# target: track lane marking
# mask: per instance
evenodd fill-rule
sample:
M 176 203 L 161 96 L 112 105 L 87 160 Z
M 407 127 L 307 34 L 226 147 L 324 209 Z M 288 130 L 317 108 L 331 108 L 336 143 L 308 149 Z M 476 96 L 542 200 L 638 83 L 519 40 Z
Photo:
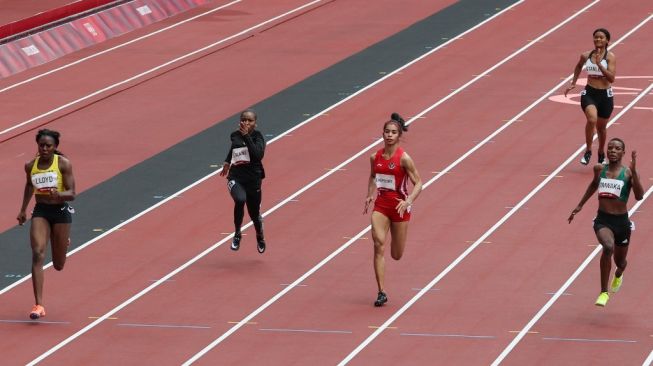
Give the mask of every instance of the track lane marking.
M 171 25 L 151 33 L 142 36 L 102 51 L 91 55 L 70 63 L 48 71 L 25 80 L 0 89 L 0 93 L 2 93 L 49 75 L 76 65 L 86 61 L 123 47 L 158 34 L 181 25 L 230 6 L 243 1 L 244 0 L 235 0 L 216 8 Z
M 287 12 L 269 19 L 256 25 L 246 29 L 184 55 L 177 57 L 160 65 L 145 71 L 119 82 L 113 84 L 70 102 L 62 105 L 56 108 L 32 118 L 0 131 L 0 135 L 2 135 L 60 111 L 108 91 L 129 83 L 149 74 L 151 74 L 166 67 L 206 51 L 216 46 L 236 38 L 275 21 L 295 13 L 320 2 L 325 0 L 314 0 Z

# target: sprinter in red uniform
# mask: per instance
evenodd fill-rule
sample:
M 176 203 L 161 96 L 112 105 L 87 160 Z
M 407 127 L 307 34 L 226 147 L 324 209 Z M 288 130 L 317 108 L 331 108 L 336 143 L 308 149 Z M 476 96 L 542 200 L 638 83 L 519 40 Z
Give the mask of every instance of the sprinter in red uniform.
M 418 172 L 411 157 L 399 146 L 399 140 L 403 132 L 407 130 L 404 119 L 396 113 L 392 113 L 391 120 L 385 122 L 383 130 L 384 147 L 370 157 L 371 169 L 368 186 L 368 194 L 365 202 L 364 215 L 368 211 L 370 204 L 374 201 L 374 206 L 371 220 L 374 245 L 374 267 L 378 290 L 377 298 L 374 305 L 381 306 L 387 302 L 387 298 L 384 287 L 385 274 L 384 247 L 388 231 L 391 235 L 391 255 L 393 259 L 398 260 L 402 257 L 406 243 L 408 224 L 411 214 L 411 206 L 422 190 L 422 183 Z M 407 179 L 410 179 L 414 187 L 409 195 L 406 188 Z M 376 191 L 376 200 L 373 199 Z

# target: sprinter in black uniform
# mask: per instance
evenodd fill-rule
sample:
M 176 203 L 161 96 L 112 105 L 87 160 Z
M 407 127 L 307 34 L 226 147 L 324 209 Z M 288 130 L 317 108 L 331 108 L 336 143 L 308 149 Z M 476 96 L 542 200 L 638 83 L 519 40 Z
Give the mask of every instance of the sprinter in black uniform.
M 260 213 L 260 206 L 262 197 L 261 190 L 262 179 L 266 176 L 262 163 L 266 145 L 263 135 L 256 129 L 257 117 L 255 111 L 248 109 L 241 113 L 240 118 L 239 129 L 230 134 L 231 146 L 219 175 L 227 177 L 229 191 L 235 203 L 234 212 L 234 218 L 235 232 L 231 247 L 234 251 L 239 249 L 242 236 L 241 229 L 244 216 L 244 206 L 247 205 L 247 210 L 256 230 L 257 249 L 260 254 L 264 253 L 266 246 L 263 230 L 263 219 Z
M 608 50 L 608 44 L 610 40 L 610 34 L 606 29 L 600 28 L 593 32 L 594 50 L 582 53 L 574 71 L 572 82 L 565 90 L 565 95 L 576 86 L 577 79 L 584 65 L 587 72 L 587 83 L 585 88 L 581 93 L 581 107 L 586 117 L 585 133 L 586 145 L 586 150 L 580 162 L 585 166 L 590 163 L 592 152 L 592 142 L 595 129 L 598 136 L 598 163 L 605 163 L 604 149 L 607 136 L 606 127 L 614 106 L 611 84 L 615 81 L 616 67 L 616 56 Z
M 628 215 L 627 203 L 631 188 L 637 201 L 643 199 L 644 191 L 639 175 L 636 169 L 636 151 L 632 150 L 630 166 L 626 167 L 620 162 L 625 153 L 625 144 L 620 138 L 614 138 L 609 141 L 607 148 L 607 157 L 609 161 L 608 165 L 598 164 L 594 166 L 594 176 L 580 202 L 568 218 L 569 224 L 587 201 L 598 189 L 599 206 L 597 215 L 594 221 L 594 230 L 597 238 L 603 249 L 600 265 L 601 292 L 595 303 L 598 306 L 605 306 L 609 298 L 608 285 L 613 254 L 616 270 L 610 289 L 613 293 L 619 290 L 623 281 L 623 273 L 627 265 L 626 257 L 630 242 L 631 228 L 632 224 Z

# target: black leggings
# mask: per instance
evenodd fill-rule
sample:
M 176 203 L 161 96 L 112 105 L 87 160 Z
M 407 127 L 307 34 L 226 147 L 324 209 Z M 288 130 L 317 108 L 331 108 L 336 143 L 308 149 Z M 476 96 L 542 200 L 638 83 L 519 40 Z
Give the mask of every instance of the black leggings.
M 241 233 L 240 232 L 244 216 L 244 206 L 247 205 L 248 213 L 254 225 L 257 234 L 257 238 L 263 238 L 263 222 L 262 217 L 260 214 L 260 206 L 262 197 L 261 190 L 261 180 L 246 182 L 238 182 L 234 180 L 230 180 L 228 183 L 228 188 L 235 203 L 234 210 L 234 221 L 235 231 L 237 235 Z

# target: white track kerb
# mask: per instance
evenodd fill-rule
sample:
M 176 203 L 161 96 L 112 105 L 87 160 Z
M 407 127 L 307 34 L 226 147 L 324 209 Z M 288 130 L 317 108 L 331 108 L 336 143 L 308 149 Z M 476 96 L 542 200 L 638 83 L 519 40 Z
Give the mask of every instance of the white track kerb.
M 281 19 L 305 9 L 324 0 L 315 0 L 282 14 L 267 20 L 249 28 L 194 51 L 181 56 L 124 80 L 101 89 L 68 103 L 13 126 L 0 131 L 0 135 L 4 134 L 11 131 L 34 122 L 40 119 L 48 116 L 111 90 L 137 80 L 147 75 L 152 74 L 174 64 L 202 53 L 226 42 Z
M 204 16 L 223 9 L 240 2 L 244 0 L 236 0 L 192 17 L 158 30 L 110 48 L 72 62 L 22 81 L 0 89 L 0 93 L 2 93 L 52 74 L 97 57 L 123 47 L 153 36 L 189 22 Z
M 233 237 L 233 232 L 230 235 L 211 246 L 178 268 L 130 298 L 107 313 L 58 344 L 28 364 L 35 365 L 52 354 L 141 297 L 208 254 Z M 343 104 L 414 64 L 418 62 L 463 36 L 471 32 L 525 1 L 521 0 L 512 5 L 430 51 L 372 83 L 308 119 L 269 141 L 271 143 L 291 132 L 312 121 L 323 114 Z M 221 168 L 197 181 L 113 228 L 77 248 L 68 255 L 70 255 L 96 242 L 166 203 L 207 180 L 219 173 Z M 263 214 L 265 217 L 338 170 L 342 166 L 347 164 L 366 152 L 380 141 L 380 139 L 359 153 L 353 156 L 300 190 Z M 30 278 L 30 275 L 0 291 L 0 295 Z M 471 84 L 471 81 L 455 91 L 452 95 L 459 92 Z M 337 254 L 337 252 L 321 263 L 325 263 Z M 242 229 L 249 228 L 253 224 L 249 222 Z M 484 73 L 488 73 L 498 67 L 496 66 Z M 240 327 L 245 323 L 241 322 L 236 327 Z M 290 290 L 295 284 L 286 287 Z M 51 261 L 46 267 L 51 267 Z M 481 78 L 477 77 L 474 81 Z
M 345 358 L 338 365 L 345 365 L 350 361 L 400 316 L 408 310 L 411 306 L 454 268 L 489 236 L 495 231 L 539 191 L 555 177 L 561 170 L 575 159 L 585 148 L 584 144 L 575 151 L 575 152 L 516 205 L 503 217 L 483 235 L 472 244 L 457 258 L 435 278 L 383 324 Z M 624 115 L 629 110 L 642 98 L 651 91 L 653 84 L 641 93 L 616 116 L 612 120 L 607 126 L 610 126 Z M 651 15 L 622 37 L 612 46 L 614 47 L 625 39 L 650 20 L 653 16 Z M 538 103 L 546 98 L 561 87 L 571 79 L 572 75 L 570 75 L 536 102 Z M 526 329 L 521 331 L 514 342 L 516 344 L 526 332 Z M 564 291 L 559 291 L 551 300 L 555 301 Z M 523 115 L 523 113 L 511 119 L 508 123 L 511 123 Z M 425 187 L 432 182 L 432 180 L 426 183 Z M 446 170 L 438 174 L 441 176 Z

